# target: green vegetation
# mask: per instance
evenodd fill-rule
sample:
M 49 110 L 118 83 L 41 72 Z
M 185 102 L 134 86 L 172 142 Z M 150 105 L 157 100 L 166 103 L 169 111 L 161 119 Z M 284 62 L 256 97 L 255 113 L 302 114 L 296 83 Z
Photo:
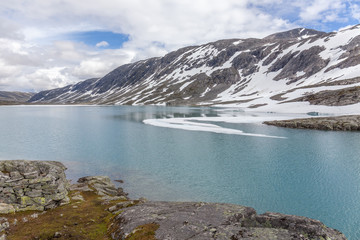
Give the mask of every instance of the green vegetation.
M 86 239 L 103 240 L 110 239 L 108 232 L 108 227 L 112 219 L 115 215 L 106 210 L 110 207 L 123 200 L 105 202 L 102 200 L 93 192 L 81 192 L 82 195 L 86 201 L 71 201 L 71 203 L 45 212 L 38 212 L 30 211 L 4 215 L 9 221 L 11 226 L 8 232 L 8 239 L 13 240 L 40 239 L 38 240 L 53 239 Z M 38 217 L 34 217 L 34 213 L 38 213 Z M 75 192 L 70 192 L 70 198 L 74 193 Z M 16 226 L 13 222 L 17 222 Z
M 125 239 L 127 240 L 156 240 L 155 235 L 155 231 L 160 227 L 159 225 L 154 223 L 149 223 L 151 224 L 147 224 L 141 225 L 134 229 L 132 233 Z

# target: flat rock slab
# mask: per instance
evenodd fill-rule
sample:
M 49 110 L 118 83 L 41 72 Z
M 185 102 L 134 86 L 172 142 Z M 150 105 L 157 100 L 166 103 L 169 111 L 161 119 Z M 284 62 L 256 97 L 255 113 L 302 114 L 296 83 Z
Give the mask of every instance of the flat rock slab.
M 78 180 L 78 183 L 70 185 L 70 189 L 73 191 L 94 191 L 97 195 L 102 196 L 103 201 L 104 200 L 127 200 L 127 193 L 124 192 L 122 188 L 116 188 L 116 187 L 111 181 L 109 177 L 105 176 L 86 176 L 88 177 L 83 177 Z
M 360 131 L 360 115 L 346 115 L 348 116 L 326 117 L 315 117 L 311 118 L 293 119 L 289 120 L 269 121 L 264 122 L 264 124 L 276 126 L 281 127 L 293 128 L 306 129 L 327 130 L 346 131 Z
M 124 209 L 114 220 L 112 235 L 112 239 L 124 239 L 134 234 L 139 226 L 143 226 L 147 224 L 155 224 L 159 226 L 155 233 L 156 239 L 197 239 L 201 240 L 210 239 L 229 239 L 233 240 L 240 239 L 258 240 L 283 239 L 323 239 L 340 240 L 347 239 L 343 234 L 336 230 L 327 227 L 319 221 L 303 217 L 273 213 L 266 213 L 258 216 L 253 208 L 229 204 L 187 202 L 183 203 L 173 202 L 147 202 L 142 204 L 137 205 Z
M 0 214 L 4 214 L 13 213 L 15 212 L 15 208 L 10 204 L 2 203 L 0 203 Z

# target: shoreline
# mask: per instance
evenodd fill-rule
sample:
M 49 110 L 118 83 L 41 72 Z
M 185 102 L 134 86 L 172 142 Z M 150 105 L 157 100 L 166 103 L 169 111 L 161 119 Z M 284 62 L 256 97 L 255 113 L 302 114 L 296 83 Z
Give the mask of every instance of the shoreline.
M 258 134 L 244 133 L 231 129 L 218 128 L 217 126 L 213 126 L 204 127 L 205 124 L 198 123 L 200 124 L 191 123 L 192 120 L 200 122 L 214 122 L 237 123 L 258 123 L 273 126 L 298 129 L 330 130 L 339 131 L 360 131 L 360 114 L 348 113 L 347 112 L 330 114 L 325 112 L 309 112 L 305 113 L 291 112 L 265 112 L 253 111 L 250 109 L 237 108 L 242 110 L 246 117 L 240 115 L 231 117 L 223 116 L 220 112 L 219 116 L 213 117 L 193 117 L 181 118 L 159 119 L 144 119 L 142 123 L 159 127 L 178 128 L 185 130 L 200 131 L 205 131 L 229 134 L 234 134 L 255 136 L 264 137 L 272 137 L 279 138 L 276 136 L 269 136 Z M 66 104 L 16 104 L 14 105 L 0 105 L 6 107 L 106 107 L 123 106 L 128 107 L 131 105 L 108 105 Z M 234 109 L 234 107 L 220 106 L 211 106 L 216 109 Z M 147 105 L 145 106 L 158 107 L 163 107 L 165 106 L 153 105 Z M 191 106 L 175 106 L 178 107 L 193 107 Z M 203 108 L 203 106 L 199 106 L 195 108 Z
M 334 131 L 360 131 L 360 115 L 342 115 L 344 116 L 324 117 L 300 118 L 298 119 L 284 120 L 266 121 L 262 123 L 273 126 L 289 128 L 302 129 L 306 129 Z
M 0 219 L 2 228 L 0 228 L 0 239 L 26 239 L 151 239 L 264 239 L 270 239 L 275 237 L 279 239 L 324 239 L 343 240 L 347 238 L 340 232 L 327 227 L 319 221 L 304 217 L 267 212 L 263 214 L 257 214 L 253 208 L 239 205 L 221 203 L 148 201 L 144 199 L 130 200 L 122 188 L 116 188 L 110 178 L 105 176 L 91 176 L 80 178 L 77 183 L 71 185 L 64 175 L 65 167 L 61 162 L 47 161 L 34 161 L 14 160 L 12 161 L 0 161 L 1 193 L 7 196 L 6 203 L 2 203 Z M 18 206 L 13 208 L 12 200 Z M 4 213 L 7 208 L 10 212 Z M 150 238 L 141 238 L 148 235 Z M 6 194 L 3 189 L 8 189 Z M 14 198 L 10 196 L 21 196 Z

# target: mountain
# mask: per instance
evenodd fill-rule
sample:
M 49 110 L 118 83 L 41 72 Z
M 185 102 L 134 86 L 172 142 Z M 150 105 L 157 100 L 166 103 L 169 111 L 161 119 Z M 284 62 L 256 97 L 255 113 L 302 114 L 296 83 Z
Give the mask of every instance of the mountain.
M 354 104 L 360 102 L 360 24 L 335 32 L 327 33 L 309 29 L 300 28 L 271 35 L 261 39 L 252 38 L 246 39 L 234 39 L 222 40 L 198 46 L 186 47 L 170 53 L 162 57 L 152 58 L 121 66 L 99 79 L 91 79 L 62 88 L 40 92 L 29 100 L 33 103 L 93 104 L 145 105 L 149 104 L 166 105 L 219 105 L 236 106 L 266 110 L 292 108 L 300 103 L 304 106 L 314 105 L 333 106 L 341 106 Z M 316 100 L 319 95 L 324 101 Z
M 0 105 L 14 104 L 18 104 L 27 102 L 33 95 L 34 97 L 34 93 L 20 92 L 16 92 L 0 91 Z

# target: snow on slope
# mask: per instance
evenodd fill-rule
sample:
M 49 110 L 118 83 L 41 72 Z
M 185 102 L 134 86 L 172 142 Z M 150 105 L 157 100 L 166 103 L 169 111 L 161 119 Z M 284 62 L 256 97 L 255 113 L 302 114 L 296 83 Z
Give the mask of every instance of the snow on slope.
M 32 97 L 31 102 L 75 104 L 83 103 L 92 104 L 116 104 L 139 105 L 153 104 L 158 105 L 197 105 L 236 106 L 258 111 L 275 111 L 297 112 L 317 110 L 328 112 L 356 112 L 359 108 L 355 101 L 351 106 L 315 106 L 303 101 L 295 103 L 291 101 L 310 94 L 315 94 L 321 91 L 332 91 L 351 87 L 356 88 L 360 86 L 360 24 L 337 32 L 325 33 L 307 29 L 297 29 L 272 35 L 263 39 L 237 39 L 223 40 L 199 46 L 188 47 L 172 52 L 161 58 L 153 58 L 121 66 L 100 79 L 94 79 L 63 88 L 42 92 Z

